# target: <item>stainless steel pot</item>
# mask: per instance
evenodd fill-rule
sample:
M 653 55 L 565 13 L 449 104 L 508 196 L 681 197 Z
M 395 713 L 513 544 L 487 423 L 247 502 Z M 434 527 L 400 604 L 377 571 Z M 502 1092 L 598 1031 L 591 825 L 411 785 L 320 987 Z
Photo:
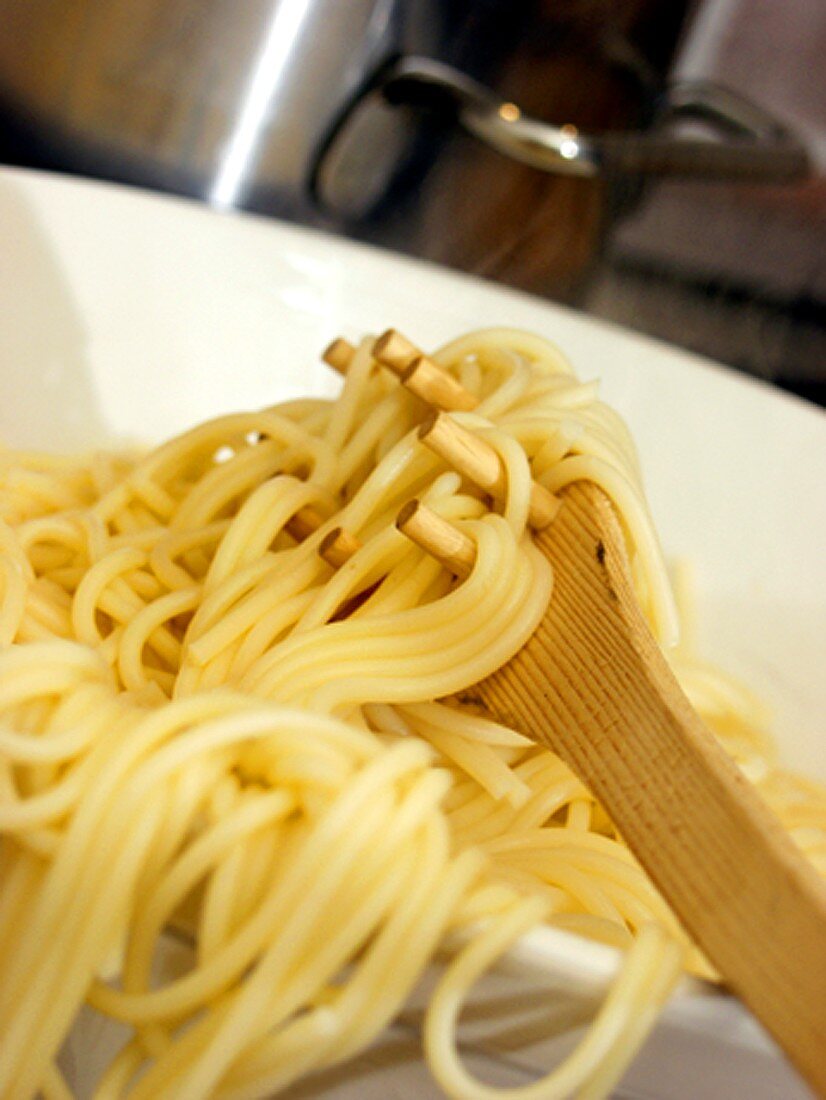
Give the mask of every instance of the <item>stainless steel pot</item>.
M 477 69 L 480 54 L 495 64 L 497 40 L 502 51 L 527 4 L 487 3 L 484 18 L 469 19 L 465 6 L 429 0 L 250 0 L 231 4 L 215 0 L 77 0 L 71 5 L 40 6 L 0 0 L 0 93 L 6 106 L 77 167 L 195 194 L 220 207 L 258 205 L 289 216 L 311 216 L 310 196 L 338 221 L 361 217 L 388 193 L 417 146 L 422 122 L 457 123 L 504 155 L 547 172 L 584 177 L 653 173 L 779 181 L 805 173 L 806 155 L 793 136 L 767 114 L 722 89 L 690 84 L 659 91 L 645 131 L 588 135 L 564 116 L 553 123 L 532 117 L 461 70 L 434 59 L 460 55 Z M 688 118 L 705 123 L 705 134 L 685 134 L 676 127 Z M 455 49 L 476 33 L 478 48 Z
M 24 0 L 0 0 L 0 103 L 19 131 L 49 159 L 68 168 L 196 195 L 220 207 L 248 206 L 266 192 L 268 206 L 289 216 L 305 211 L 308 170 L 320 139 L 343 104 L 380 63 L 401 52 L 436 53 L 447 29 L 438 2 L 386 0 L 81 0 L 34 5 Z

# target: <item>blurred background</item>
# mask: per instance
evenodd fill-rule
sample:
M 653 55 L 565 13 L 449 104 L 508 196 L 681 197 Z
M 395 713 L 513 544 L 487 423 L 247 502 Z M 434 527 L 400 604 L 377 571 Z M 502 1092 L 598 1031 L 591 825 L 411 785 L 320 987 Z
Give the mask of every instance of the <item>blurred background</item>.
M 696 351 L 826 405 L 826 4 L 821 0 L 293 0 L 0 0 L 0 161 L 98 177 L 195 197 L 221 210 L 246 209 L 314 226 L 428 259 L 564 303 Z

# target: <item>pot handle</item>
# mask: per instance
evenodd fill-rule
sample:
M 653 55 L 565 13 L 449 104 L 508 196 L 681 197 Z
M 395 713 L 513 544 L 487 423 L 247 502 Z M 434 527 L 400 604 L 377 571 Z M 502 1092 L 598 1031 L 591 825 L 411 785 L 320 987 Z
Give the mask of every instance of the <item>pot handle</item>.
M 588 134 L 571 124 L 557 126 L 534 118 L 455 68 L 424 57 L 401 56 L 380 67 L 343 109 L 319 150 L 311 175 L 310 190 L 324 206 L 322 180 L 328 154 L 368 98 L 390 107 L 403 107 L 422 111 L 442 121 L 454 121 L 495 150 L 512 159 L 551 173 L 587 178 L 627 175 L 693 178 L 703 180 L 738 180 L 751 183 L 782 183 L 802 179 L 810 173 L 810 160 L 804 147 L 793 132 L 759 106 L 729 89 L 708 82 L 688 81 L 673 84 L 665 90 L 649 129 Z
M 740 179 L 756 182 L 782 182 L 801 178 L 809 173 L 809 160 L 805 148 L 788 128 L 757 105 L 729 89 L 706 82 L 684 81 L 667 87 L 652 126 L 648 130 L 589 134 L 572 125 L 556 126 L 524 114 L 516 104 L 503 100 L 485 87 L 451 67 L 425 58 L 405 57 L 388 66 L 378 87 L 387 102 L 451 111 L 464 128 L 506 156 L 545 171 L 585 177 L 623 173 L 719 179 Z M 674 131 L 675 123 L 687 120 L 705 123 L 703 135 L 687 136 Z

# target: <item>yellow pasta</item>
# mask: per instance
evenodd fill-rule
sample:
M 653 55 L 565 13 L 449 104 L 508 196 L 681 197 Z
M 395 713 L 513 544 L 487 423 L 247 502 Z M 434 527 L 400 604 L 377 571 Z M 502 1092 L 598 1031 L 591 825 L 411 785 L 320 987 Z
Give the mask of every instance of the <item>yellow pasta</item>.
M 11 1100 L 71 1095 L 56 1060 L 82 1005 L 127 1024 L 130 1036 L 96 1086 L 96 1098 L 261 1098 L 360 1052 L 399 1014 L 428 965 L 442 968 L 425 1020 L 424 1050 L 442 1090 L 458 1100 L 606 1096 L 640 1047 L 680 973 L 708 969 L 586 788 L 553 754 L 492 720 L 473 701 L 472 686 L 521 648 L 552 598 L 553 579 L 526 526 L 531 477 L 554 491 L 581 477 L 598 481 L 615 502 L 623 523 L 644 609 L 664 646 L 677 641 L 677 618 L 628 431 L 552 345 L 527 333 L 495 329 L 462 337 L 434 356 L 480 399 L 475 411 L 455 416 L 490 441 L 506 465 L 508 492 L 499 511 L 416 440 L 422 404 L 372 362 L 369 339 L 358 349 L 337 401 L 309 400 L 213 420 L 147 453 L 62 458 L 7 450 L 0 454 L 0 1095 Z M 543 922 L 621 947 L 624 961 L 578 1049 L 531 1086 L 501 1092 L 471 1078 L 459 1059 L 455 1028 L 471 987 L 520 934 Z M 700 661 L 685 639 L 672 651 L 674 666 L 692 700 L 816 865 L 826 872 L 826 797 L 818 787 L 778 768 L 761 708 L 746 691 Z M 477 546 L 471 575 L 460 583 L 394 529 L 398 508 L 414 495 L 463 530 Z M 171 929 L 191 945 L 185 972 L 153 979 L 153 962 Z M 356 552 L 336 570 L 318 551 L 339 526 L 359 541 Z M 291 521 L 308 506 L 323 516 L 319 528 L 300 540 Z

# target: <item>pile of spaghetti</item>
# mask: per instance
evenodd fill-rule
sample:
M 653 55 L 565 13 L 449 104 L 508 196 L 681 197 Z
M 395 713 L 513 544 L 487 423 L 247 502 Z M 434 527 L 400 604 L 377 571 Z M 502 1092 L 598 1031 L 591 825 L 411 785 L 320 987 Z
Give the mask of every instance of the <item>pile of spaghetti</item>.
M 70 1095 L 57 1059 L 83 1005 L 127 1025 L 129 1036 L 96 1087 L 99 1098 L 263 1097 L 360 1052 L 397 1016 L 432 959 L 441 967 L 424 1023 L 425 1054 L 444 1092 L 458 1098 L 489 1097 L 493 1091 L 470 1077 L 457 1054 L 456 1021 L 471 986 L 523 932 L 543 922 L 624 948 L 619 974 L 580 1045 L 541 1082 L 502 1096 L 604 1096 L 639 1048 L 680 973 L 703 963 L 593 797 L 554 754 L 490 719 L 461 694 L 509 658 L 531 634 L 552 595 L 550 571 L 525 526 L 532 477 L 554 492 L 575 479 L 595 479 L 616 503 L 627 535 L 641 603 L 661 641 L 672 643 L 675 615 L 645 504 L 634 449 L 622 422 L 543 340 L 513 331 L 488 331 L 459 339 L 433 357 L 479 399 L 476 409 L 455 416 L 494 446 L 507 470 L 507 497 L 497 509 L 416 439 L 423 405 L 372 359 L 370 339 L 355 351 L 338 400 L 307 399 L 208 422 L 148 453 L 68 457 L 0 452 L 0 1091 L 7 1100 Z M 777 768 L 759 709 L 747 693 L 698 661 L 684 642 L 670 650 L 681 683 L 698 709 L 812 859 L 826 867 L 826 803 L 821 792 Z M 459 527 L 477 544 L 474 570 L 460 582 L 395 529 L 398 508 L 414 496 Z M 158 976 L 152 964 L 169 929 L 181 930 L 192 945 L 184 971 Z M 332 564 L 318 550 L 338 527 L 352 540 L 347 558 Z

